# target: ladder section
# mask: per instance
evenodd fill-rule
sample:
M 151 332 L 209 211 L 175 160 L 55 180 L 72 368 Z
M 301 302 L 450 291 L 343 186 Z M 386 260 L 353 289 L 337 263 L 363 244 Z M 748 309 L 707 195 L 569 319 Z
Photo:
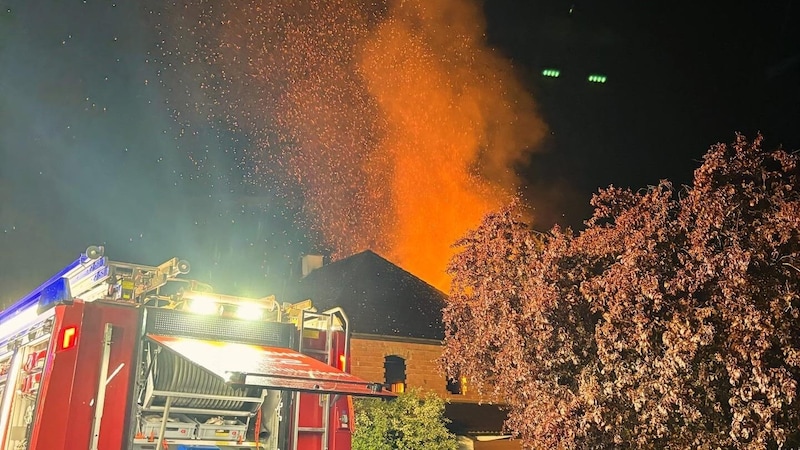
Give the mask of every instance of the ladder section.
M 111 261 L 104 256 L 104 246 L 90 246 L 80 257 L 62 269 L 44 283 L 10 306 L 0 311 L 0 321 L 4 326 L 0 333 L 0 339 L 15 331 L 46 309 L 58 303 L 68 302 L 75 298 L 88 302 L 101 299 L 123 300 L 142 304 L 150 293 L 158 294 L 161 287 L 171 281 L 191 282 L 176 277 L 188 273 L 190 269 L 188 262 L 173 258 L 158 266 L 140 265 Z
M 64 273 L 63 277 L 68 282 L 71 296 L 88 302 L 104 298 L 142 303 L 145 295 L 158 290 L 170 281 L 175 281 L 178 276 L 189 272 L 190 267 L 188 262 L 173 258 L 157 266 L 142 265 L 113 261 L 104 256 L 104 248 L 100 246 L 92 246 L 87 249 L 73 268 Z
M 330 430 L 331 394 L 299 393 L 294 393 L 293 410 L 294 429 L 293 450 L 304 449 L 329 450 L 331 436 Z M 314 358 L 331 366 L 338 367 L 338 359 L 334 347 L 334 332 L 348 332 L 343 320 L 337 320 L 336 316 L 328 312 L 320 313 L 302 310 L 298 323 L 300 334 L 299 352 Z

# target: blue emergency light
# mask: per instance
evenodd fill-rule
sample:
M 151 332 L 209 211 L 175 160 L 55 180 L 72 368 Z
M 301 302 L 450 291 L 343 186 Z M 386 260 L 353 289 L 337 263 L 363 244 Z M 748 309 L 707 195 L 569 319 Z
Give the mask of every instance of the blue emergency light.
M 72 303 L 73 298 L 72 298 L 69 279 L 62 277 L 57 279 L 43 289 L 39 297 L 38 304 L 37 313 L 41 314 L 43 312 L 56 304 L 63 303 Z
M 106 268 L 105 258 L 102 258 L 103 247 L 90 247 L 79 258 L 68 265 L 26 296 L 0 312 L 0 323 L 28 309 L 33 306 L 37 306 L 37 312 L 40 313 L 57 304 L 71 301 L 70 283 L 75 283 L 89 277 L 94 277 L 100 271 Z

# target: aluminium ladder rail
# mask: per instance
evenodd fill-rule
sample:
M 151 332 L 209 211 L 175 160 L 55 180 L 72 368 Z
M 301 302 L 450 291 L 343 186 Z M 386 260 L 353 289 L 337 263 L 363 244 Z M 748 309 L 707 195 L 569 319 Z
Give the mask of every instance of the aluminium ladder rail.
M 331 358 L 331 353 L 333 333 L 335 327 L 334 318 L 339 317 L 345 338 L 344 351 L 345 358 L 349 357 L 349 321 L 343 310 L 338 307 L 319 313 L 302 309 L 298 324 L 300 328 L 300 338 L 298 346 L 299 353 L 306 354 L 325 354 L 324 362 L 329 365 L 335 365 Z M 322 405 L 322 426 L 318 428 L 303 428 L 299 427 L 300 411 L 300 392 L 294 392 L 293 412 L 294 428 L 293 433 L 292 450 L 298 450 L 298 439 L 300 431 L 322 433 L 321 450 L 328 450 L 330 432 L 330 408 L 332 407 L 331 394 L 317 394 L 324 398 Z M 326 332 L 326 341 L 324 350 L 308 349 L 303 349 L 303 335 L 309 321 L 314 321 L 318 326 L 320 322 L 324 323 L 324 331 L 317 327 L 313 329 Z

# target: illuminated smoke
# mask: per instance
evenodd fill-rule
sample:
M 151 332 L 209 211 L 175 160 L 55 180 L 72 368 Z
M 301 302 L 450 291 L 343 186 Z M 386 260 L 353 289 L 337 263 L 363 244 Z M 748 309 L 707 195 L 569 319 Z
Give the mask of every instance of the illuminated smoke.
M 302 196 L 306 217 L 338 258 L 370 248 L 445 291 L 448 284 L 444 271 L 454 241 L 475 225 L 486 212 L 507 202 L 519 186 L 513 167 L 523 162 L 545 132 L 534 110 L 532 101 L 515 79 L 509 64 L 485 44 L 485 27 L 480 6 L 467 0 L 399 0 L 382 3 L 353 1 L 295 2 L 286 0 L 198 2 L 169 6 L 163 13 L 161 54 L 156 59 L 165 67 L 161 82 L 174 91 L 175 115 L 189 128 L 205 121 L 245 136 L 248 144 L 238 156 L 250 182 Z

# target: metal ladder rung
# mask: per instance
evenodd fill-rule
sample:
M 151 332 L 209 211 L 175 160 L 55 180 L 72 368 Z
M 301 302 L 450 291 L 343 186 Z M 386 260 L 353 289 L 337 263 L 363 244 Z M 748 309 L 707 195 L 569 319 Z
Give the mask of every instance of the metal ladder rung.
M 304 348 L 301 339 L 298 348 L 299 352 L 310 356 L 315 354 L 320 355 L 324 355 L 325 363 L 329 365 L 332 363 L 331 348 L 332 342 L 333 320 L 333 316 L 325 313 L 312 313 L 305 311 L 301 311 L 299 322 L 299 326 L 300 336 L 304 336 L 304 332 L 306 328 L 307 318 L 324 323 L 325 329 L 319 331 L 325 331 L 325 349 L 308 348 Z M 322 427 L 297 427 L 294 436 L 294 441 L 292 445 L 293 450 L 302 450 L 297 448 L 299 433 L 313 433 L 321 435 L 321 441 L 322 449 L 327 449 L 328 442 L 330 438 L 329 433 L 329 417 L 331 405 L 330 400 L 330 395 L 324 395 L 324 405 L 320 405 L 322 413 Z M 295 423 L 299 423 L 300 403 L 300 398 L 301 394 L 299 392 L 295 394 L 294 411 L 294 417 Z
M 305 354 L 320 354 L 325 355 L 329 354 L 329 351 L 316 349 L 304 349 L 301 351 Z

